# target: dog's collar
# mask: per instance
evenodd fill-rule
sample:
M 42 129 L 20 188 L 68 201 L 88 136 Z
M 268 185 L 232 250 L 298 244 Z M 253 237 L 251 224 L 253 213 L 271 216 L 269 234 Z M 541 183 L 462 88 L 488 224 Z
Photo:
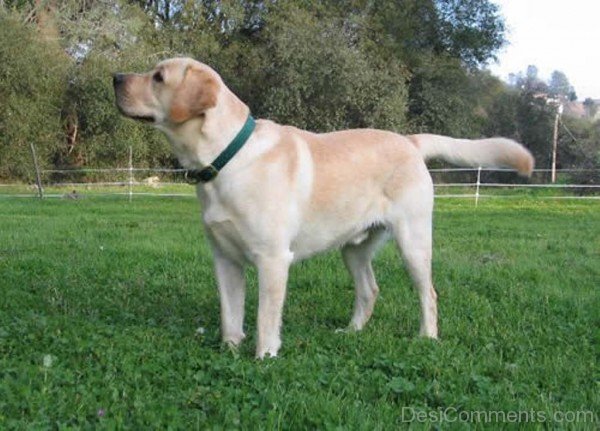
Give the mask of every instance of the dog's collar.
M 249 114 L 243 127 L 231 142 L 217 157 L 212 163 L 200 170 L 185 170 L 185 178 L 188 183 L 192 184 L 196 184 L 200 182 L 207 183 L 214 179 L 222 168 L 229 162 L 242 147 L 245 144 L 255 128 L 255 119 Z

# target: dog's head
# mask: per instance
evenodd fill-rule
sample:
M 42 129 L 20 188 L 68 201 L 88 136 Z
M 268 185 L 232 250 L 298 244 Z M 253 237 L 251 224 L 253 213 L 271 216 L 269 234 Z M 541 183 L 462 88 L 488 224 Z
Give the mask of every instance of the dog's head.
M 117 106 L 122 114 L 130 118 L 151 123 L 158 126 L 165 126 L 169 128 L 199 118 L 203 118 L 208 110 L 215 107 L 217 103 L 217 99 L 222 83 L 221 79 L 215 71 L 206 65 L 189 58 L 174 58 L 162 62 L 149 72 L 141 74 L 114 74 L 113 81 Z

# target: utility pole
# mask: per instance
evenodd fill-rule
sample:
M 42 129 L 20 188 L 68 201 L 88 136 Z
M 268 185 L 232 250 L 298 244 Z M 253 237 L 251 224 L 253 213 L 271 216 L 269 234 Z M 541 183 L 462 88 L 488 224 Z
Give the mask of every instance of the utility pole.
M 552 155 L 551 176 L 551 182 L 554 183 L 556 182 L 556 158 L 557 154 L 558 134 L 558 128 L 561 115 L 563 111 L 563 106 L 561 102 L 557 101 L 556 109 L 557 108 L 555 117 L 553 137 Z

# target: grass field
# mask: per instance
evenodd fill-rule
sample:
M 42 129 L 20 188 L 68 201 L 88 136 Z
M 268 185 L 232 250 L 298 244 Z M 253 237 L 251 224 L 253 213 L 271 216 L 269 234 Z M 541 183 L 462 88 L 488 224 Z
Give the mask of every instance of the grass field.
M 334 333 L 349 321 L 353 299 L 351 282 L 336 252 L 296 265 L 291 273 L 284 319 L 283 344 L 279 359 L 260 362 L 253 358 L 257 298 L 256 273 L 249 271 L 247 339 L 238 352 L 226 349 L 219 343 L 218 302 L 210 254 L 200 228 L 197 202 L 191 198 L 150 198 L 96 197 L 72 200 L 3 199 L 0 203 L 0 429 L 364 429 L 497 428 L 502 421 L 533 421 L 531 428 L 597 429 L 600 406 L 600 203 L 579 201 L 485 200 L 476 209 L 471 201 L 444 199 L 438 200 L 435 215 L 434 279 L 439 294 L 441 341 L 418 339 L 419 302 L 392 244 L 385 247 L 374 263 L 381 291 L 373 318 L 361 334 Z

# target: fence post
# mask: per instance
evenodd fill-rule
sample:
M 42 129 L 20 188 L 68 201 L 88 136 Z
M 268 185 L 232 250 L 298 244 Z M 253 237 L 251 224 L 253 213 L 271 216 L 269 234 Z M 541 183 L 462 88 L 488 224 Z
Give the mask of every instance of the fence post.
M 43 194 L 43 189 L 41 180 L 41 176 L 36 153 L 35 148 L 32 142 L 30 142 L 30 148 L 32 155 L 35 170 L 36 174 L 36 180 L 38 191 L 38 195 L 40 199 L 43 199 L 44 195 Z
M 128 201 L 130 202 L 132 201 L 132 197 L 133 177 L 133 161 L 132 150 L 132 146 L 129 146 L 129 182 Z
M 478 202 L 480 194 L 479 195 L 480 190 L 481 178 L 481 166 L 479 166 L 477 172 L 476 192 L 475 195 L 475 203 L 476 207 L 478 206 Z

